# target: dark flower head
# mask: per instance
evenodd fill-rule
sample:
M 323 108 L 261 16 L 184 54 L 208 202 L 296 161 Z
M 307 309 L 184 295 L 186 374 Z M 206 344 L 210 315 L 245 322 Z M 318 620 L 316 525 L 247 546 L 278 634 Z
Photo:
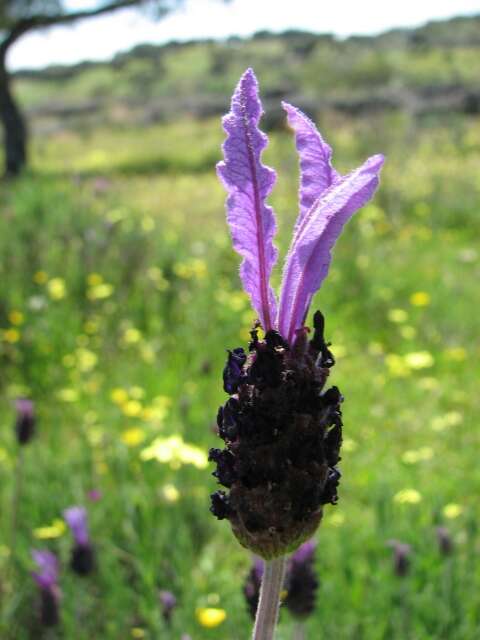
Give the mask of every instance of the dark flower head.
M 15 404 L 16 410 L 16 417 L 15 428 L 17 440 L 20 445 L 26 444 L 30 441 L 34 434 L 36 421 L 34 406 L 33 402 L 31 400 L 24 398 L 17 399 Z
M 400 577 L 404 577 L 408 574 L 410 570 L 412 549 L 410 545 L 401 542 L 397 540 L 390 540 L 387 544 L 393 551 L 393 568 L 396 575 Z
M 285 600 L 285 605 L 295 617 L 304 618 L 313 613 L 315 606 L 316 595 L 319 584 L 314 567 L 316 543 L 312 541 L 308 541 L 301 546 L 292 556 L 289 561 L 287 567 L 286 580 L 287 596 Z
M 32 556 L 34 561 L 38 568 L 32 575 L 40 590 L 40 615 L 41 621 L 44 626 L 55 626 L 59 621 L 59 606 L 61 594 L 58 584 L 58 562 L 56 556 L 48 550 L 32 550 Z
M 309 341 L 305 324 L 312 299 L 328 273 L 332 249 L 345 223 L 373 196 L 384 157 L 372 156 L 359 168 L 343 177 L 331 166 L 332 151 L 313 124 L 302 112 L 288 104 L 283 105 L 294 133 L 300 160 L 300 209 L 284 268 L 279 301 L 269 283 L 278 252 L 273 242 L 276 231 L 275 215 L 267 200 L 276 180 L 275 172 L 261 163 L 261 155 L 269 140 L 257 127 L 262 111 L 256 78 L 249 68 L 241 78 L 233 96 L 230 113 L 222 120 L 227 137 L 223 145 L 224 159 L 217 167 L 218 174 L 227 191 L 227 218 L 235 250 L 243 257 L 239 275 L 260 321 L 252 329 L 248 355 L 241 346 L 229 351 L 223 374 L 224 390 L 231 396 L 217 415 L 218 432 L 225 444 L 224 450 L 212 449 L 210 459 L 218 465 L 214 475 L 229 492 L 218 491 L 212 495 L 211 511 L 220 519 L 228 519 L 240 543 L 266 559 L 293 551 L 313 534 L 322 517 L 324 504 L 337 502 L 342 424 L 340 406 L 343 398 L 336 387 L 325 389 L 334 358 L 324 337 L 324 318 L 318 311 L 313 318 L 313 335 Z M 263 339 L 259 335 L 259 325 L 265 331 Z
M 161 609 L 164 620 L 169 624 L 174 610 L 177 604 L 177 600 L 172 592 L 166 590 L 162 590 L 159 594 Z
M 77 506 L 73 506 L 64 511 L 64 517 L 72 533 L 74 540 L 74 544 L 71 555 L 70 565 L 73 571 L 82 576 L 85 576 L 93 572 L 96 564 L 95 551 L 90 541 L 88 530 L 87 515 L 85 508 Z
M 260 592 L 262 578 L 264 570 L 264 564 L 260 557 L 255 557 L 251 568 L 248 574 L 243 587 L 243 591 L 249 613 L 254 620 L 255 618 L 257 610 Z
M 443 526 L 436 527 L 436 533 L 438 545 L 439 549 L 442 554 L 446 556 L 450 555 L 453 551 L 453 542 L 451 534 L 447 527 Z

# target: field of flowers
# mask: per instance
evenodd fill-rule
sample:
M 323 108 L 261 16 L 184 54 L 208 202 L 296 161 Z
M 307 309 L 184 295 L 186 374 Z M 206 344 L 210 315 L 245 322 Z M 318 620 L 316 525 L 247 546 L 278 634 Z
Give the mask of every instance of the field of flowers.
M 0 421 L 0 638 L 22 640 L 41 638 L 88 639 L 173 638 L 244 640 L 252 624 L 241 590 L 252 559 L 235 541 L 227 524 L 210 516 L 208 495 L 217 488 L 206 453 L 217 444 L 214 427 L 217 408 L 225 399 L 221 379 L 226 347 L 245 346 L 254 317 L 238 279 L 238 258 L 232 251 L 224 217 L 224 194 L 213 170 L 223 136 L 218 119 L 200 123 L 188 121 L 133 130 L 97 129 L 87 135 L 65 132 L 34 141 L 32 172 L 19 181 L 0 186 Z M 479 634 L 480 470 L 478 309 L 480 302 L 480 121 L 463 117 L 413 119 L 403 113 L 353 120 L 324 115 L 318 124 L 334 150 L 334 163 L 343 173 L 376 151 L 388 156 L 376 199 L 352 220 L 337 247 L 331 272 L 315 302 L 327 317 L 326 335 L 338 360 L 331 380 L 343 391 L 345 431 L 339 505 L 328 507 L 317 537 L 316 567 L 320 581 L 316 610 L 306 623 L 307 638 L 444 640 L 474 640 Z M 280 179 L 271 199 L 279 220 L 279 244 L 284 252 L 297 211 L 297 160 L 289 132 L 275 132 L 264 160 L 278 169 Z M 32 577 L 32 549 L 49 549 L 59 557 L 60 624 L 44 630 L 39 623 L 39 589 Z M 69 568 L 72 539 L 63 511 L 75 504 L 86 508 L 97 568 L 81 577 Z M 34 437 L 23 446 L 15 439 L 16 398 L 31 398 L 37 418 Z M 293 638 L 294 622 L 286 610 L 281 612 L 278 639 Z M 408 571 L 395 567 L 395 549 L 408 554 Z M 165 591 L 173 593 L 177 604 L 166 616 Z

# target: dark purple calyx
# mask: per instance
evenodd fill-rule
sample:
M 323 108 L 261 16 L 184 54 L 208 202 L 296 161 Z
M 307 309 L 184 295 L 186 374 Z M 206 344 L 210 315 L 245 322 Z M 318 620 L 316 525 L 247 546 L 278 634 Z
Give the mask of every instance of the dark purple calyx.
M 16 414 L 15 429 L 17 440 L 20 445 L 25 445 L 31 440 L 35 432 L 36 420 L 34 404 L 31 400 L 24 398 L 19 398 L 16 402 Z
M 90 543 L 85 544 L 77 544 L 73 547 L 71 556 L 70 565 L 74 572 L 81 576 L 86 576 L 90 574 L 95 570 L 96 564 L 95 551 L 93 547 Z
M 218 433 L 225 443 L 224 449 L 211 449 L 210 458 L 217 466 L 214 476 L 229 492 L 218 491 L 212 495 L 211 511 L 218 519 L 228 519 L 236 536 L 243 545 L 264 558 L 275 557 L 293 550 L 313 534 L 321 519 L 323 504 L 338 502 L 337 490 L 340 474 L 337 468 L 342 440 L 342 425 L 340 405 L 343 399 L 337 388 L 324 389 L 334 359 L 323 336 L 324 320 L 318 311 L 314 318 L 314 337 L 308 342 L 306 330 L 298 334 L 293 349 L 277 331 L 268 331 L 263 340 L 258 339 L 258 331 L 253 329 L 248 358 L 242 349 L 231 350 L 224 374 L 224 381 L 228 378 L 231 397 L 219 411 L 217 417 Z M 244 357 L 241 368 L 234 369 Z
M 40 596 L 40 614 L 41 624 L 46 627 L 56 626 L 59 622 L 60 618 L 59 611 L 59 595 L 58 590 L 54 587 L 41 589 Z
M 315 608 L 317 591 L 319 584 L 314 565 L 315 559 L 315 543 L 310 541 L 303 544 L 292 556 L 288 561 L 286 573 L 286 585 L 287 595 L 285 601 L 285 605 L 294 616 L 302 619 L 312 614 Z

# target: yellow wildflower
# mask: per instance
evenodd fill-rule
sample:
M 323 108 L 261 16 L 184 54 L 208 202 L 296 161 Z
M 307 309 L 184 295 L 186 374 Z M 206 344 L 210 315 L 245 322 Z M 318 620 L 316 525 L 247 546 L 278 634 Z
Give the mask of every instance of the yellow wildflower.
M 397 354 L 392 354 L 385 355 L 385 364 L 386 364 L 390 374 L 394 377 L 406 377 L 411 374 L 410 369 L 406 363 L 403 357 Z
M 443 515 L 448 519 L 454 519 L 460 516 L 463 512 L 463 508 L 460 504 L 453 503 L 445 505 L 442 511 Z
M 122 340 L 126 345 L 135 344 L 141 341 L 142 335 L 140 331 L 136 328 L 132 327 L 125 330 L 125 331 L 122 337 Z
M 418 380 L 418 387 L 422 389 L 427 391 L 431 391 L 435 390 L 440 386 L 440 382 L 436 378 L 432 377 L 423 377 Z
M 98 356 L 93 352 L 84 348 L 80 348 L 76 350 L 77 362 L 79 370 L 84 373 L 91 371 L 96 365 L 98 360 Z
M 190 464 L 202 470 L 208 466 L 208 459 L 204 450 L 190 444 L 184 442 L 181 436 L 174 435 L 167 438 L 158 437 L 146 448 L 142 450 L 140 456 L 142 460 L 156 460 L 163 463 L 169 463 L 173 468 L 177 468 L 182 464 Z
M 345 515 L 341 512 L 336 510 L 335 512 L 331 513 L 326 522 L 335 527 L 338 527 L 343 525 L 345 521 Z
M 169 281 L 165 278 L 163 273 L 161 269 L 157 267 L 152 267 L 147 270 L 147 275 L 150 280 L 154 283 L 156 289 L 160 291 L 166 291 L 169 287 Z
M 423 447 L 417 450 L 406 450 L 402 456 L 402 461 L 407 464 L 415 464 L 422 461 L 426 461 L 431 459 L 434 455 L 434 450 L 430 447 Z
M 413 293 L 410 297 L 410 303 L 414 306 L 420 307 L 424 307 L 429 305 L 431 300 L 430 296 L 427 292 L 421 291 Z
M 123 431 L 121 435 L 121 439 L 123 443 L 130 447 L 134 447 L 142 443 L 146 436 L 144 430 L 140 428 L 136 427 Z
M 114 290 L 113 285 L 106 283 L 101 283 L 94 286 L 90 287 L 87 292 L 87 296 L 91 301 L 99 300 L 107 298 L 111 296 Z
M 343 443 L 342 446 L 344 451 L 347 452 L 351 452 L 357 449 L 358 445 L 356 441 L 350 438 L 347 437 L 343 439 Z
M 44 271 L 39 270 L 35 273 L 33 277 L 34 282 L 41 285 L 46 283 L 48 279 L 48 274 Z
M 405 355 L 404 358 L 406 365 L 415 370 L 432 367 L 434 363 L 434 359 L 431 353 L 427 351 L 421 351 L 417 352 L 412 352 Z
M 214 628 L 218 626 L 224 622 L 227 616 L 226 611 L 220 608 L 206 607 L 208 608 L 197 608 L 196 612 L 196 616 L 198 621 L 200 625 L 206 628 Z
M 407 321 L 408 317 L 408 315 L 406 311 L 402 309 L 398 308 L 393 308 L 395 309 L 390 309 L 387 316 L 390 321 L 394 323 L 399 323 L 399 324 Z
M 138 640 L 145 638 L 146 635 L 144 630 L 142 628 L 138 627 L 133 627 L 131 630 L 131 637 Z
M 58 391 L 57 394 L 58 399 L 64 402 L 70 403 L 71 402 L 76 402 L 78 399 L 78 393 L 75 389 L 69 388 L 65 388 Z
M 167 502 L 174 503 L 178 501 L 180 497 L 180 493 L 178 489 L 172 484 L 166 484 L 162 489 L 162 494 L 164 498 Z
M 417 334 L 417 330 L 413 326 L 409 325 L 405 325 L 400 328 L 400 333 L 403 338 L 409 340 L 409 339 L 413 339 L 416 335 Z
M 87 283 L 90 287 L 94 287 L 99 285 L 103 283 L 103 278 L 100 274 L 96 273 L 92 273 L 87 276 Z
M 431 429 L 436 432 L 441 432 L 447 429 L 447 428 L 457 426 L 461 424 L 463 420 L 463 417 L 461 413 L 457 411 L 451 411 L 439 416 L 434 417 L 431 422 Z
M 117 405 L 121 405 L 127 402 L 128 398 L 128 394 L 127 393 L 124 389 L 120 388 L 115 388 L 111 390 L 110 396 L 111 400 Z
M 467 356 L 466 350 L 462 347 L 453 347 L 445 350 L 444 352 L 448 359 L 460 362 L 465 360 Z
M 400 504 L 418 504 L 422 500 L 422 496 L 417 490 L 413 489 L 403 489 L 395 494 L 394 501 Z
M 33 534 L 35 538 L 40 539 L 52 539 L 57 538 L 63 535 L 66 530 L 66 526 L 64 521 L 60 519 L 55 519 L 52 524 L 34 529 Z
M 19 331 L 18 330 L 14 328 L 9 328 L 11 329 L 4 330 L 3 333 L 3 340 L 11 344 L 17 343 L 20 339 L 21 335 Z
M 10 323 L 17 326 L 23 324 L 24 320 L 24 314 L 21 312 L 16 310 L 12 310 L 9 314 L 8 316 Z
M 47 290 L 50 297 L 54 300 L 59 300 L 64 298 L 66 294 L 66 285 L 64 279 L 59 277 L 55 277 L 48 281 L 47 286 Z
M 141 415 L 142 411 L 142 406 L 140 402 L 136 400 L 129 400 L 123 404 L 121 408 L 125 416 L 132 417 L 137 417 Z

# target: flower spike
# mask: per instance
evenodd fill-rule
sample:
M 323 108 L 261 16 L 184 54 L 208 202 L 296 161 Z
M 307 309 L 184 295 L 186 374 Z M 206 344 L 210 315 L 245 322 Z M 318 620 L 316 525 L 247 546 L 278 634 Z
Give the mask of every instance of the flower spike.
M 248 69 L 241 78 L 232 98 L 231 111 L 223 118 L 223 127 L 228 136 L 223 145 L 225 161 L 218 163 L 217 172 L 228 193 L 227 206 L 227 220 L 230 227 L 234 249 L 244 258 L 239 271 L 245 290 L 249 295 L 265 331 L 272 329 L 276 314 L 276 299 L 269 283 L 271 272 L 277 258 L 277 250 L 272 242 L 277 228 L 273 209 L 265 203 L 272 189 L 276 178 L 275 172 L 261 163 L 261 154 L 268 142 L 267 137 L 258 128 L 258 123 L 263 111 L 258 95 L 258 83 L 252 70 Z
M 324 316 L 318 310 L 313 317 L 313 330 L 309 337 L 305 322 L 312 298 L 319 289 L 328 272 L 333 247 L 347 221 L 371 198 L 378 184 L 378 175 L 384 160 L 382 155 L 373 156 L 352 173 L 342 177 L 331 165 L 332 151 L 309 118 L 290 104 L 283 104 L 293 131 L 300 160 L 299 214 L 284 269 L 278 315 L 275 315 L 275 298 L 268 281 L 278 253 L 273 244 L 275 217 L 265 201 L 274 185 L 275 173 L 261 164 L 260 158 L 268 138 L 258 130 L 261 107 L 256 79 L 251 70 L 246 70 L 235 90 L 230 113 L 222 121 L 228 136 L 223 146 L 226 161 L 218 165 L 218 173 L 228 192 L 227 213 L 235 250 L 242 255 L 241 278 L 265 331 L 263 338 L 254 325 L 248 350 L 241 347 L 230 349 L 223 373 L 224 391 L 230 396 L 217 415 L 218 435 L 224 442 L 224 449 L 212 448 L 208 459 L 217 465 L 213 475 L 222 487 L 211 495 L 211 511 L 219 520 L 227 519 L 239 543 L 271 563 L 267 581 L 281 575 L 278 559 L 296 549 L 312 536 L 321 521 L 325 504 L 337 504 L 341 474 L 338 466 L 342 441 L 342 395 L 337 387 L 326 387 L 335 360 L 324 334 Z M 302 552 L 311 555 L 308 545 Z

